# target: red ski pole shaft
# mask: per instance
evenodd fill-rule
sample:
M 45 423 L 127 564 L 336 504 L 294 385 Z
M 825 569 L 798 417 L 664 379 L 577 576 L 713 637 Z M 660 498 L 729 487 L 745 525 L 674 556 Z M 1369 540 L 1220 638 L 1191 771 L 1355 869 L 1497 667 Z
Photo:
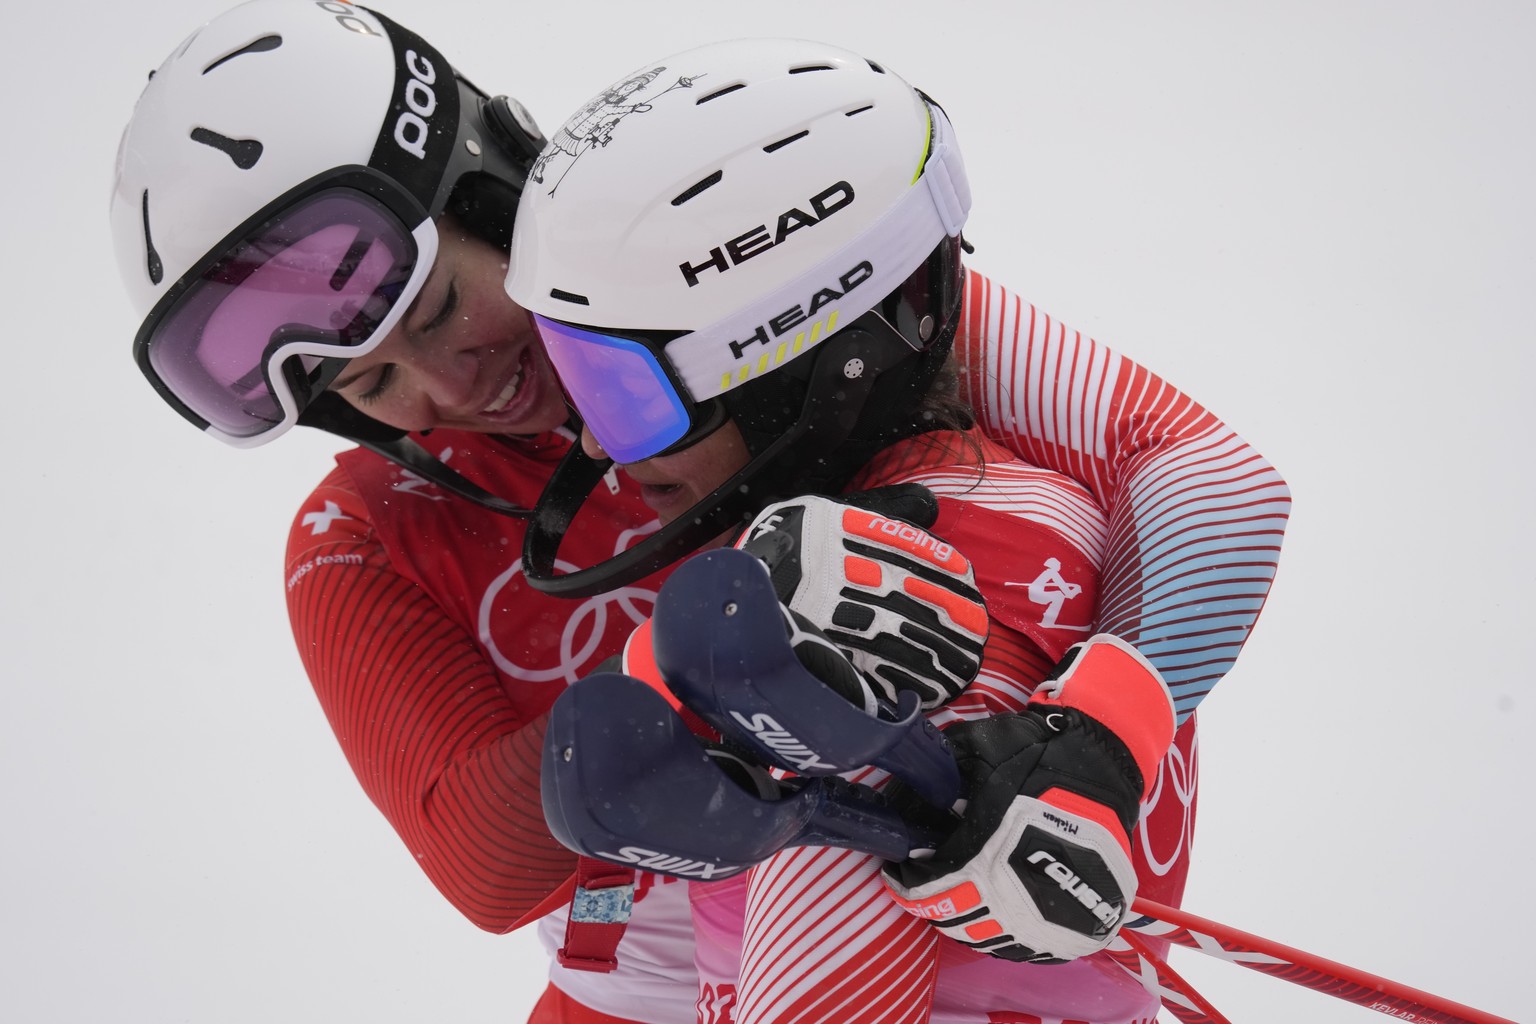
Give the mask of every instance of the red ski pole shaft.
M 1159 922 L 1165 929 L 1145 929 L 1141 931 L 1271 976 L 1417 1024 L 1511 1024 L 1515 1022 L 1237 929 L 1138 897 L 1133 903 L 1132 912 Z
M 1120 931 L 1119 936 L 1130 948 L 1130 954 L 1117 954 L 1111 949 L 1111 956 L 1147 986 L 1155 980 L 1162 1005 L 1182 1024 L 1231 1024 L 1231 1022 L 1151 948 L 1148 939 L 1128 929 Z M 1132 965 L 1121 959 L 1121 955 L 1131 959 L 1138 959 L 1154 972 L 1155 979 L 1143 979 Z

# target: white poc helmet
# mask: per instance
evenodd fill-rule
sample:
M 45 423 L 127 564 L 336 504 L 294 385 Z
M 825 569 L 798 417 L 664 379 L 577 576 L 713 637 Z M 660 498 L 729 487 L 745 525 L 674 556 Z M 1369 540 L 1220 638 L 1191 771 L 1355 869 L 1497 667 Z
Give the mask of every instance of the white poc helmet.
M 552 576 L 557 537 L 577 511 L 596 467 L 563 468 L 547 489 L 524 554 L 533 585 L 558 593 L 590 592 L 663 565 L 783 492 L 838 491 L 877 448 L 923 429 L 915 408 L 948 354 L 960 308 L 960 233 L 971 202 L 965 172 L 948 120 L 938 106 L 891 71 L 850 51 L 799 39 L 745 39 L 705 46 L 649 63 L 596 96 L 556 131 L 531 171 L 519 208 L 507 289 L 513 299 L 530 310 L 572 400 L 604 450 L 622 464 L 691 445 L 730 416 L 755 457 L 727 486 L 656 536 L 590 575 Z
M 150 77 L 120 141 L 110 217 L 121 273 L 143 323 L 135 343 L 135 359 L 162 397 L 193 423 L 236 447 L 260 445 L 301 421 L 359 439 L 392 440 L 400 435 L 323 390 L 344 364 L 376 346 L 415 297 L 436 253 L 435 216 L 450 208 L 477 234 L 508 245 L 516 197 L 543 138 L 519 103 L 483 95 L 424 40 L 377 13 L 341 0 L 249 0 L 193 32 Z

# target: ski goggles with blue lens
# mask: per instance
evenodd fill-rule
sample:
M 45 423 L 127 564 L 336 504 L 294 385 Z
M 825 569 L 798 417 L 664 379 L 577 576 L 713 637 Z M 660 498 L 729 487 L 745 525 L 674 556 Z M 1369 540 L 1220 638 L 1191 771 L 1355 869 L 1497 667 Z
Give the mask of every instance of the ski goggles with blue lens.
M 662 353 L 668 334 L 621 334 L 585 328 L 534 314 L 533 319 L 563 386 L 587 426 L 609 457 L 621 465 L 639 462 L 691 444 L 724 422 L 717 402 L 697 408 L 678 379 L 672 374 Z
M 361 166 L 328 172 L 291 190 L 248 220 L 172 286 L 146 319 L 135 340 L 135 362 L 163 398 L 194 424 L 239 448 L 262 444 L 295 424 L 312 398 L 327 387 L 349 360 L 370 352 L 390 333 L 420 291 L 436 257 L 437 230 L 420 203 L 384 175 Z
M 688 332 L 615 332 L 580 326 L 533 314 L 533 320 L 564 388 L 588 429 L 610 458 L 621 465 L 639 462 L 689 447 L 722 425 L 727 415 L 726 402 L 719 396 L 754 377 L 746 371 L 723 375 L 718 391 L 698 403 L 672 363 L 670 342 L 691 337 Z M 959 237 L 943 240 L 925 267 L 882 298 L 877 306 L 842 324 L 834 311 L 824 331 L 813 328 L 784 343 L 776 363 L 770 355 L 758 356 L 758 375 L 844 330 L 860 330 L 883 339 L 894 360 L 924 349 L 935 340 L 940 327 L 926 310 L 937 309 L 946 323 L 955 316 L 961 295 Z M 953 268 L 948 276 L 941 267 Z
M 929 311 L 936 310 L 945 323 L 954 318 L 961 295 L 959 236 L 944 238 L 923 266 L 884 292 L 871 288 L 867 294 L 879 298 L 872 309 L 860 302 L 847 320 L 838 309 L 749 358 L 725 364 L 719 354 L 732 352 L 732 346 L 715 343 L 703 351 L 713 359 L 715 368 L 699 371 L 700 360 L 691 362 L 693 384 L 673 359 L 695 339 L 722 337 L 718 332 L 613 331 L 577 325 L 532 313 L 532 318 L 565 391 L 595 439 L 612 460 L 622 465 L 639 462 L 691 446 L 725 422 L 726 393 L 806 353 L 840 331 L 858 328 L 887 339 L 895 359 L 929 347 L 941 328 Z

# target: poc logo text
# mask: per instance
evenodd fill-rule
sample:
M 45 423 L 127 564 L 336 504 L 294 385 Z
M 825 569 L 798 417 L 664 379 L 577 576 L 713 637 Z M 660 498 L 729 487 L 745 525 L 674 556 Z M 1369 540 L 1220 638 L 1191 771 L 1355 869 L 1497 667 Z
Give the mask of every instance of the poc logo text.
M 427 120 L 436 110 L 438 100 L 432 87 L 436 79 L 436 70 L 430 61 L 411 50 L 405 52 L 405 66 L 411 76 L 406 82 L 403 97 L 406 108 L 397 118 L 393 135 L 395 142 L 403 149 L 419 159 L 425 159 L 425 146 L 430 130 Z

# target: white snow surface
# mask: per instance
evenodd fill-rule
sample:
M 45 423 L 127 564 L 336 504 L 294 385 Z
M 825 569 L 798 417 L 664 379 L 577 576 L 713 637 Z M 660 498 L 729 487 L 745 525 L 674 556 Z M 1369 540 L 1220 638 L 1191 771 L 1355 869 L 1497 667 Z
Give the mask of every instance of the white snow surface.
M 698 43 L 745 34 L 800 35 L 842 44 L 885 62 L 944 103 L 966 152 L 975 197 L 972 263 L 1061 319 L 1149 366 L 1218 412 L 1281 468 L 1297 499 L 1278 579 L 1252 642 L 1203 708 L 1203 791 L 1188 910 L 1519 1020 L 1536 1020 L 1530 865 L 1536 651 L 1530 384 L 1536 373 L 1536 8 L 1528 3 L 1310 0 L 1283 4 L 858 0 L 742 4 L 396 1 L 381 9 L 430 38 L 483 87 L 516 94 L 551 128 L 596 89 L 646 60 Z M 287 632 L 281 589 L 285 525 L 338 444 L 303 430 L 259 451 L 236 452 L 196 433 L 154 398 L 129 359 L 134 324 L 113 263 L 105 210 L 117 137 L 148 70 L 220 3 L 84 1 L 7 7 L 4 288 L 9 317 L 4 417 L 10 442 L 0 672 L 0 1020 L 38 1023 L 521 1020 L 542 986 L 544 964 L 530 932 L 494 937 L 469 925 L 436 893 L 355 783 L 307 686 Z M 1236 1022 L 1366 1022 L 1370 1012 L 1187 952 L 1173 962 Z

